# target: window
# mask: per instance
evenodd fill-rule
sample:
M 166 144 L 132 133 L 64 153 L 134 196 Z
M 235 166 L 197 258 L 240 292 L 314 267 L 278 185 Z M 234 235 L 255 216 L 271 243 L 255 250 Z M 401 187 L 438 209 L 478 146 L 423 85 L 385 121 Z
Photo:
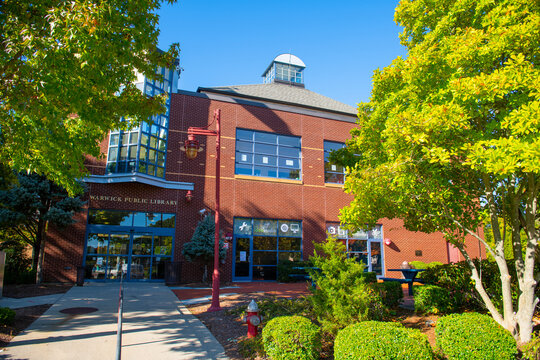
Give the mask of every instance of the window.
M 331 151 L 337 150 L 345 147 L 345 143 L 334 142 L 328 141 L 324 141 L 324 148 L 325 170 L 325 183 L 343 184 L 345 177 L 345 171 L 343 166 L 333 164 L 329 160 L 329 156 Z
M 360 230 L 354 233 L 352 233 L 337 223 L 328 223 L 326 227 L 329 234 L 335 236 L 339 239 L 342 240 L 346 247 L 348 257 L 352 257 L 366 265 L 365 271 L 370 271 L 374 272 L 378 275 L 382 275 L 382 239 L 383 237 L 381 225 L 377 225 L 372 229 L 368 231 Z
M 129 131 L 119 130 L 111 132 L 109 143 L 109 151 L 107 159 L 107 173 L 129 173 L 136 172 L 158 177 L 163 178 L 165 175 L 165 170 L 169 119 L 170 97 L 166 101 L 166 112 L 162 114 L 154 116 L 146 122 L 142 122 L 139 127 Z M 173 79 L 174 71 L 161 67 L 156 71 L 164 77 L 163 81 L 155 80 L 146 78 L 143 85 L 144 91 L 147 96 L 153 96 L 165 93 L 170 93 Z
M 236 134 L 236 151 L 235 174 L 288 179 L 301 180 L 301 142 L 300 137 L 281 135 L 270 133 L 241 129 L 237 129 Z
M 153 213 L 135 212 L 116 210 L 111 210 L 89 209 L 88 222 L 91 225 L 133 226 L 150 227 L 171 228 L 175 228 L 175 214 L 159 213 Z
M 276 63 L 276 79 L 286 81 L 298 83 L 303 83 L 302 78 L 302 68 L 293 65 Z
M 282 261 L 297 261 L 302 260 L 302 221 L 292 220 L 260 219 L 244 218 L 234 218 L 235 252 L 235 271 L 234 273 L 236 277 L 245 276 L 249 275 L 249 267 L 252 266 L 252 280 L 277 280 L 277 264 Z

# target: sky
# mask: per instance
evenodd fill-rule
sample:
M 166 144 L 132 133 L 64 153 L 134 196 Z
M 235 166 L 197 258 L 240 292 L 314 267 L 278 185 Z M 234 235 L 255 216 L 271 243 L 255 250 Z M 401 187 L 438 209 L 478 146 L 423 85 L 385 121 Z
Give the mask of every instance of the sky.
M 406 56 L 406 50 L 399 42 L 398 35 L 402 29 L 393 22 L 394 12 L 398 0 L 350 0 L 327 1 L 313 0 L 263 1 L 180 0 L 172 6 L 164 2 L 158 13 L 160 17 L 159 26 L 160 30 L 159 47 L 165 50 L 174 42 L 180 43 L 180 65 L 183 69 L 179 82 L 179 89 L 193 91 L 200 87 L 254 84 L 262 83 L 262 73 L 276 56 L 283 53 L 291 53 L 299 57 L 306 65 L 304 80 L 307 89 L 353 106 L 360 102 L 368 102 L 372 86 L 371 79 L 374 69 L 387 67 L 397 56 Z

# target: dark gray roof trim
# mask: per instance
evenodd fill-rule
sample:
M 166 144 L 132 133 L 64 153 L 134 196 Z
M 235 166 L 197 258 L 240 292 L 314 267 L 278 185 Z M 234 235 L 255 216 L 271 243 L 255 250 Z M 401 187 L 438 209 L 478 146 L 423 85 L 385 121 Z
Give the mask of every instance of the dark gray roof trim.
M 209 88 L 199 87 L 197 92 L 210 92 L 222 94 L 230 96 L 246 98 L 298 106 L 324 111 L 356 116 L 357 110 L 353 107 L 330 98 L 300 87 L 277 83 L 265 84 L 243 85 L 234 86 L 214 87 Z
M 194 190 L 194 183 L 169 181 L 144 174 L 134 173 L 127 173 L 125 174 L 92 175 L 91 175 L 83 179 L 84 182 L 91 183 L 109 184 L 118 183 L 127 183 L 132 182 L 141 183 L 162 188 L 178 190 Z
M 275 110 L 283 111 L 305 115 L 352 123 L 356 123 L 357 117 L 356 115 L 342 114 L 321 110 L 316 110 L 298 106 L 281 104 L 267 101 L 266 102 L 250 100 L 243 98 L 239 98 L 213 93 L 200 93 L 182 90 L 178 90 L 177 94 L 185 95 L 219 101 L 260 107 Z

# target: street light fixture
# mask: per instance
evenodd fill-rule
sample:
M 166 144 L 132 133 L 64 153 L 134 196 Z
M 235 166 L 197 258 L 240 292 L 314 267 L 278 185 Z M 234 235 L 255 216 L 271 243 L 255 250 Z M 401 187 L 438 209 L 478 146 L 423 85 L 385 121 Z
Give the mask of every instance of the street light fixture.
M 196 141 L 195 135 L 216 136 L 216 185 L 215 214 L 215 231 L 214 254 L 214 267 L 212 279 L 212 302 L 208 311 L 217 311 L 221 310 L 219 298 L 220 284 L 219 257 L 219 231 L 220 209 L 220 124 L 220 108 L 214 111 L 214 120 L 216 124 L 216 131 L 208 130 L 208 128 L 211 124 L 206 127 L 188 127 L 188 138 L 180 149 L 185 152 L 187 157 L 190 159 L 196 158 L 198 152 L 202 151 L 202 148 L 197 140 Z

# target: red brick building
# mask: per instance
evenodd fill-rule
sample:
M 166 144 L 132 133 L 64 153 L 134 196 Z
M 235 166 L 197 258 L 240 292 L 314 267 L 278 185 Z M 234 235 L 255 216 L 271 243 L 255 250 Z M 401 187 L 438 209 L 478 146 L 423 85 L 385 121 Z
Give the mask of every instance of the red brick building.
M 106 159 L 88 159 L 87 163 L 92 175 L 87 181 L 87 210 L 77 216 L 78 223 L 66 231 L 50 232 L 45 257 L 45 279 L 56 281 L 75 281 L 77 266 L 84 266 L 87 279 L 116 279 L 122 271 L 131 280 L 163 280 L 165 261 L 182 262 L 181 282 L 201 281 L 201 265 L 186 262 L 182 255 L 182 247 L 192 236 L 203 209 L 213 210 L 215 202 L 215 138 L 198 137 L 204 149 L 195 160 L 188 160 L 181 148 L 187 137 L 187 129 L 193 126 L 214 129 L 213 116 L 215 109 L 221 109 L 221 227 L 228 244 L 227 258 L 221 268 L 222 280 L 275 280 L 277 261 L 307 259 L 313 252 L 313 244 L 324 240 L 328 231 L 347 241 L 349 254 L 363 261 L 369 270 L 392 278 L 399 274 L 386 272 L 390 268 L 397 268 L 403 261 L 446 262 L 459 260 L 459 254 L 445 242 L 441 234 L 429 234 L 406 231 L 401 220 L 381 219 L 378 226 L 370 231 L 351 234 L 339 227 L 338 211 L 353 198 L 343 192 L 344 170 L 326 161 L 329 151 L 342 146 L 355 124 L 356 109 L 305 89 L 303 85 L 303 64 L 300 59 L 288 54 L 277 56 L 264 73 L 265 84 L 207 88 L 199 88 L 197 92 L 175 91 L 173 72 L 166 73 L 165 86 L 145 83 L 141 87 L 150 95 L 160 89 L 170 92 L 170 111 L 155 118 L 152 125 L 145 125 L 127 132 L 113 132 L 101 144 Z M 477 241 L 469 240 L 467 245 L 472 256 L 485 255 Z

